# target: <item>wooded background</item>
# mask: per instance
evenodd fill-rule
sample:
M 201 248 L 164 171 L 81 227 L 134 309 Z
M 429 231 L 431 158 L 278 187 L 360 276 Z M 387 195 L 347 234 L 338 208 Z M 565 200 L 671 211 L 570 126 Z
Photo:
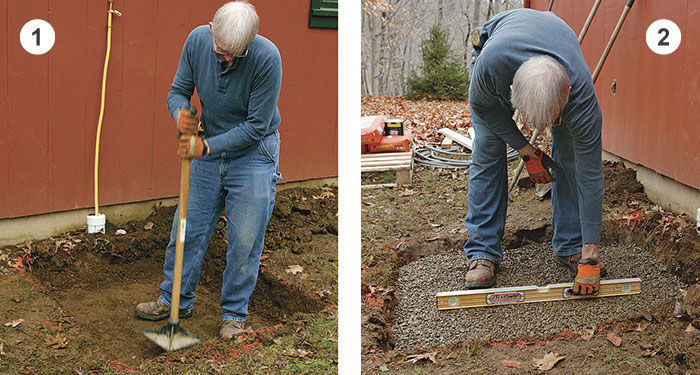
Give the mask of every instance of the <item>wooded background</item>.
M 449 41 L 453 50 L 461 55 L 466 68 L 471 52 L 470 31 L 475 27 L 480 26 L 493 15 L 503 11 L 523 7 L 523 0 L 362 0 L 362 93 L 383 96 L 402 96 L 405 91 L 405 84 L 409 73 L 413 70 L 420 74 L 422 63 L 420 48 L 421 41 L 428 37 L 428 30 L 438 22 L 449 34 Z

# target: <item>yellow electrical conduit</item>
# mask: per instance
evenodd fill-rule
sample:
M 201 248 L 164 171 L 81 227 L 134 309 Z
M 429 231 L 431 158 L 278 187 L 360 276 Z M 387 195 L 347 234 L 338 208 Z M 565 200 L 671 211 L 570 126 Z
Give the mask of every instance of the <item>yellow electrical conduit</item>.
M 101 94 L 100 111 L 96 136 L 95 156 L 94 167 L 94 188 L 95 210 L 95 216 L 99 216 L 98 191 L 98 173 L 99 151 L 101 128 L 104 114 L 105 104 L 105 99 L 106 83 L 109 60 L 110 56 L 111 45 L 112 15 L 122 16 L 120 12 L 113 9 L 113 0 L 109 0 L 108 22 L 107 27 L 107 46 L 103 74 L 101 89 Z

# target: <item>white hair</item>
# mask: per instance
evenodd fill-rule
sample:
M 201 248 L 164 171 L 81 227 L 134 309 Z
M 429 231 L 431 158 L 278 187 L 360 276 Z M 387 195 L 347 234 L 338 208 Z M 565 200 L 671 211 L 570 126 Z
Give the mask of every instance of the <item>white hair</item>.
M 259 19 L 254 6 L 244 0 L 239 0 L 226 3 L 217 10 L 212 21 L 212 33 L 217 43 L 224 51 L 233 56 L 237 56 L 243 53 L 245 49 L 254 39 L 258 31 Z
M 550 126 L 567 103 L 570 90 L 569 78 L 565 69 L 562 65 L 549 56 L 538 56 L 529 59 L 522 64 L 515 73 L 511 89 L 511 104 L 520 111 L 520 119 L 526 124 L 532 126 L 541 131 Z

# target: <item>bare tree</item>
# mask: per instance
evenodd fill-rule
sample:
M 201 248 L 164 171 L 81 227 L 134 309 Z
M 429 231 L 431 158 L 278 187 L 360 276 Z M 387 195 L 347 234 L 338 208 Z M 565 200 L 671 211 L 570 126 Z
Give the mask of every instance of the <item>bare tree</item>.
M 484 23 L 491 16 L 501 11 L 522 7 L 523 0 L 362 0 L 362 92 L 377 95 L 400 96 L 404 94 L 406 80 L 411 70 L 418 70 L 422 63 L 419 43 L 426 37 L 431 26 L 438 22 L 449 32 L 451 47 L 462 55 L 466 66 L 470 59 L 471 49 L 470 31 Z

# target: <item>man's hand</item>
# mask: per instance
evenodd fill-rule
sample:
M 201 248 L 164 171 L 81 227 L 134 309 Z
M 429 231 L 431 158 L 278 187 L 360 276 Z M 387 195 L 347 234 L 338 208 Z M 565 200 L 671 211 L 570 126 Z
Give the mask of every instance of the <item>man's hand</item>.
M 557 172 L 559 172 L 559 167 L 548 155 L 540 150 L 535 148 L 533 153 L 522 155 L 524 161 L 530 178 L 533 182 L 542 184 L 551 182 L 556 180 L 552 176 L 549 168 L 553 169 Z
M 573 293 L 579 295 L 593 295 L 597 294 L 600 288 L 600 270 L 601 272 L 600 264 L 597 260 L 591 259 L 581 259 L 578 264 L 578 268 L 572 289 Z
M 198 123 L 198 119 L 196 115 L 196 110 L 193 115 L 189 110 L 181 108 L 178 113 L 176 118 L 176 122 L 178 129 L 178 136 L 182 134 L 186 134 L 187 135 L 192 134 L 196 134 Z
M 204 139 L 198 136 L 192 135 L 181 135 L 179 139 L 178 154 L 180 156 L 183 158 L 199 158 L 209 153 L 208 142 Z

